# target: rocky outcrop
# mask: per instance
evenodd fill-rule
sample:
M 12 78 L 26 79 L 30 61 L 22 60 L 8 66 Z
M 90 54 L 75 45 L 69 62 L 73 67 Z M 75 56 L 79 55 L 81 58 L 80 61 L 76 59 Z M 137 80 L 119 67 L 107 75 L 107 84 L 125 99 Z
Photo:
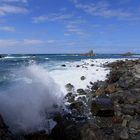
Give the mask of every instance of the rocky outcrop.
M 0 140 L 14 140 L 13 137 L 12 133 L 9 131 L 7 125 L 5 124 L 3 119 L 1 115 L 0 117 Z
M 97 55 L 92 51 L 94 50 L 91 50 L 88 52 L 80 55 L 90 57 Z
M 121 55 L 124 56 L 126 57 L 134 55 L 134 53 L 128 52 Z
M 140 136 L 140 69 L 139 71 L 140 65 L 140 60 L 128 60 L 124 61 L 119 61 L 104 65 L 109 68 L 110 68 L 111 72 L 108 76 L 106 81 L 99 81 L 95 83 L 90 82 L 91 88 L 88 90 L 78 89 L 76 94 L 71 93 L 70 97 L 74 97 L 68 108 L 71 111 L 69 120 L 73 120 L 72 121 L 71 125 L 68 125 L 67 128 L 72 128 L 72 130 L 64 129 L 63 132 L 66 133 L 72 132 L 73 128 L 75 131 L 71 135 L 77 136 L 76 138 L 72 138 L 69 134 L 67 140 L 71 140 L 75 139 L 80 140 L 86 139 L 85 136 L 89 139 L 110 140 L 121 140 L 119 139 L 129 140 L 133 139 L 135 140 L 139 140 Z M 81 96 L 85 98 L 84 100 L 80 97 L 81 100 L 77 100 L 80 98 L 77 96 Z M 77 115 L 78 116 L 83 116 L 85 117 L 78 119 Z M 90 124 L 90 128 L 88 122 L 95 122 Z M 72 127 L 72 123 L 77 123 Z M 102 137 L 98 137 L 99 134 Z M 95 128 L 97 129 L 92 129 L 92 127 Z M 83 122 L 85 123 L 83 126 Z
M 4 56 L 4 55 L 0 55 L 0 59 L 5 57 Z
M 71 121 L 65 120 L 61 121 L 63 122 L 58 123 L 54 129 L 53 129 L 50 137 L 55 140 L 103 140 L 103 135 L 102 133 L 97 127 L 94 123 L 94 121 L 78 122 Z

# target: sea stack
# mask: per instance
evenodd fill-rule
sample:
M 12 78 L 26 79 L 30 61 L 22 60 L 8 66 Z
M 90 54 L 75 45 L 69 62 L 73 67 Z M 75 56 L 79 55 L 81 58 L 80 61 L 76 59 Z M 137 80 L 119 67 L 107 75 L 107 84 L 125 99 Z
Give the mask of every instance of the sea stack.
M 97 55 L 92 51 L 94 50 L 90 50 L 89 52 L 82 54 L 82 56 L 86 56 L 91 57 Z
M 134 53 L 128 52 L 121 55 L 125 57 L 126 57 L 134 55 Z

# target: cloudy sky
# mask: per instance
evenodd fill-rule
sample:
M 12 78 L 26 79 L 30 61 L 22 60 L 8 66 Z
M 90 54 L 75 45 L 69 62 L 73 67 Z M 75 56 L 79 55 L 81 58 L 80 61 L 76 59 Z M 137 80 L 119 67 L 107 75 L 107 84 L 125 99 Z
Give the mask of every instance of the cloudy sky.
M 91 49 L 98 53 L 120 53 L 130 51 L 140 53 L 140 0 L 0 0 L 0 53 L 67 53 L 84 52 Z

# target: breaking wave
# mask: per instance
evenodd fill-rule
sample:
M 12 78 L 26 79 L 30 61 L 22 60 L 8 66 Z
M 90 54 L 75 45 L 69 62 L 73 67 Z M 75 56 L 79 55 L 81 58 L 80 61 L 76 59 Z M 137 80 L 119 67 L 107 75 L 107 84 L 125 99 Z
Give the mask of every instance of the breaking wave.
M 47 122 L 49 118 L 49 114 L 59 109 L 53 106 L 56 105 L 60 106 L 62 103 L 62 101 L 64 94 L 61 92 L 59 87 L 50 76 L 48 72 L 40 66 L 38 66 L 34 64 L 34 65 L 29 66 L 24 68 L 22 68 L 17 72 L 18 78 L 14 84 L 7 89 L 3 91 L 0 91 L 0 111 L 2 115 L 5 119 L 5 121 L 12 131 L 16 133 L 22 132 L 26 132 L 39 131 L 39 130 L 47 128 Z

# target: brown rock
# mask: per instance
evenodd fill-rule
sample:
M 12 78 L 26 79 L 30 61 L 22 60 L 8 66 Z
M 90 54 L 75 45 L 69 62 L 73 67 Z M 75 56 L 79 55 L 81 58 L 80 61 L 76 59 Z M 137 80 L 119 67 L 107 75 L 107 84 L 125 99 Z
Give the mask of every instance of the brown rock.
M 96 96 L 99 96 L 105 93 L 105 92 L 104 88 L 98 88 L 95 93 Z
M 110 94 L 115 92 L 116 90 L 116 85 L 115 84 L 112 84 L 108 85 L 106 89 L 105 88 L 106 93 Z

